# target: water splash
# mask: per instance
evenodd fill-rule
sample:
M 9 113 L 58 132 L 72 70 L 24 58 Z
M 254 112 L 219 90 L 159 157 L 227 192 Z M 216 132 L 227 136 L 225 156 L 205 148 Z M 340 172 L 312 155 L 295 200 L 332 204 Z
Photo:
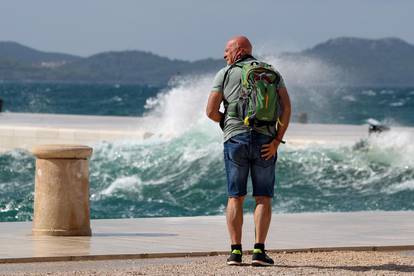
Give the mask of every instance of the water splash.
M 155 97 L 149 98 L 146 102 L 145 106 L 148 111 L 144 116 L 143 120 L 147 122 L 145 128 L 154 133 L 161 134 L 165 137 L 177 137 L 196 126 L 198 126 L 198 129 L 207 133 L 212 132 L 218 136 L 220 133 L 212 122 L 206 117 L 205 112 L 208 97 L 211 89 L 213 75 L 207 75 L 205 76 L 199 76 L 176 79 L 171 88 L 167 91 L 162 91 Z

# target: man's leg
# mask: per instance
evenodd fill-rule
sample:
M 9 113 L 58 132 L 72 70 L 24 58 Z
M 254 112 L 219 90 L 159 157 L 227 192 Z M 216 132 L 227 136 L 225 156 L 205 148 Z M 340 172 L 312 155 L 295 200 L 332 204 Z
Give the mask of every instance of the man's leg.
M 224 143 L 224 159 L 225 163 L 227 180 L 228 202 L 226 212 L 227 225 L 230 237 L 231 245 L 231 253 L 227 261 L 227 265 L 242 265 L 242 246 L 241 242 L 242 236 L 243 212 L 243 203 L 247 190 L 247 181 L 249 173 L 249 169 L 248 148 L 250 137 L 249 133 L 241 133 L 231 138 Z
M 253 156 L 254 160 L 251 167 L 253 190 L 253 195 L 256 201 L 256 206 L 254 214 L 255 228 L 255 243 L 252 258 L 252 265 L 273 265 L 274 261 L 265 253 L 265 242 L 269 229 L 271 218 L 271 208 L 272 198 L 274 194 L 275 176 L 275 165 L 277 157 L 276 156 L 267 160 L 262 157 L 261 148 L 262 150 L 264 144 L 271 142 L 272 138 L 259 134 L 255 134 L 254 145 L 256 150 Z
M 269 228 L 271 219 L 271 205 L 272 197 L 268 196 L 255 196 L 256 202 L 256 206 L 254 214 L 255 228 L 255 243 L 253 251 L 252 260 L 252 266 L 264 266 L 273 265 L 274 261 L 265 253 L 265 242 Z
M 243 203 L 245 196 L 241 196 L 239 197 L 229 197 L 226 211 L 227 225 L 230 237 L 231 242 L 233 245 L 237 244 L 241 244 L 242 235 L 243 213 Z
M 266 239 L 271 220 L 271 205 L 272 199 L 271 197 L 263 196 L 257 196 L 255 197 L 256 203 L 256 207 L 254 212 L 255 232 L 256 233 L 255 238 L 255 243 L 257 243 L 264 244 Z

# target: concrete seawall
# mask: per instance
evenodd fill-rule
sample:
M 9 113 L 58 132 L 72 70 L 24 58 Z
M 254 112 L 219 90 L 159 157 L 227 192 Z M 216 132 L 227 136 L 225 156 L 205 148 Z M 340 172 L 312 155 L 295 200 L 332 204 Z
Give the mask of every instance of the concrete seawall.
M 27 149 L 40 144 L 62 144 L 66 143 L 92 145 L 100 141 L 112 141 L 124 139 L 144 139 L 150 137 L 151 133 L 139 128 L 139 118 L 129 117 L 99 116 L 61 115 L 51 114 L 10 113 L 9 113 L 2 113 L 0 116 L 0 151 L 4 151 L 18 148 Z
M 4 151 L 18 148 L 27 149 L 40 144 L 58 144 L 69 143 L 91 145 L 101 141 L 113 141 L 126 139 L 133 140 L 142 140 L 150 137 L 154 134 L 149 130 L 144 128 L 144 119 L 136 117 L 67 115 L 19 113 L 0 113 L 0 151 Z M 368 125 L 299 124 L 291 123 L 285 138 L 290 146 L 299 146 L 309 144 L 352 144 L 360 140 L 368 137 Z M 414 133 L 414 128 L 393 128 L 399 131 L 406 131 Z

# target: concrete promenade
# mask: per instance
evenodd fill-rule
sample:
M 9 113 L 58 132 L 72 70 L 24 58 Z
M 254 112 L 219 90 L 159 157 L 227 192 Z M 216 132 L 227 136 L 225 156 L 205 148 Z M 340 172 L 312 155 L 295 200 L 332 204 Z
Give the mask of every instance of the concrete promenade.
M 157 218 L 120 219 L 115 220 L 92 220 L 93 237 L 36 237 L 31 235 L 31 222 L 0 223 L 0 263 L 67 260 L 94 260 L 194 256 L 212 255 L 228 252 L 228 238 L 224 216 L 206 216 L 204 217 Z M 267 244 L 267 248 L 274 251 L 319 250 L 414 250 L 414 211 L 384 212 L 376 212 L 330 213 L 274 214 L 271 225 Z M 244 250 L 251 250 L 254 242 L 254 234 L 253 219 L 252 215 L 245 215 L 243 240 Z

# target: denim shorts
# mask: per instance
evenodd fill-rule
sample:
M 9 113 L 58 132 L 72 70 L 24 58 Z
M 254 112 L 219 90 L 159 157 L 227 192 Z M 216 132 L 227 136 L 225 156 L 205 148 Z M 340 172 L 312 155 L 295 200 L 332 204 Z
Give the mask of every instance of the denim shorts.
M 262 145 L 270 143 L 273 138 L 254 131 L 250 131 L 248 132 L 239 134 L 227 140 L 224 144 L 224 156 L 227 180 L 228 196 L 231 197 L 239 197 L 247 194 L 247 184 L 249 173 L 250 172 L 252 181 L 253 191 L 253 196 L 265 196 L 272 197 L 274 196 L 275 174 L 275 167 L 277 158 L 277 154 L 269 160 L 266 160 L 261 157 L 261 153 Z

